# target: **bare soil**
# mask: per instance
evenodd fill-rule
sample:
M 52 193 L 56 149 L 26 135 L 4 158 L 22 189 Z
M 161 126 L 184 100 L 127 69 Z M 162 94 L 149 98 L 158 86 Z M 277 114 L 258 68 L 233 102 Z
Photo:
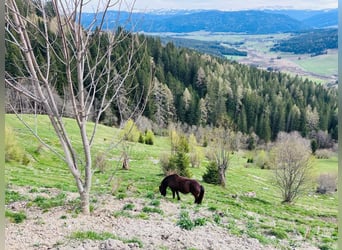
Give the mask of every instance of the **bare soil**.
M 32 204 L 32 200 L 38 195 L 42 196 L 42 193 L 30 193 L 28 188 L 20 188 L 14 190 L 29 196 L 29 201 L 17 201 L 5 206 L 7 210 L 16 211 L 23 211 L 27 217 L 23 222 L 17 224 L 9 221 L 6 222 L 6 249 L 13 250 L 20 249 L 64 249 L 140 249 L 239 249 L 264 250 L 277 248 L 260 244 L 258 240 L 244 236 L 240 237 L 230 234 L 227 228 L 222 227 L 208 220 L 206 224 L 189 230 L 181 229 L 177 224 L 182 207 L 182 201 L 172 202 L 162 199 L 159 206 L 163 213 L 149 213 L 147 219 L 140 216 L 143 208 L 148 205 L 151 200 L 130 198 L 119 200 L 110 195 L 103 195 L 97 198 L 98 202 L 91 215 L 84 215 L 75 213 L 70 205 L 56 207 L 44 210 Z M 69 237 L 76 232 L 86 232 L 111 233 L 116 239 L 96 240 L 86 239 L 82 240 Z M 203 206 L 194 205 L 186 208 L 191 218 L 200 217 L 211 218 L 213 213 Z M 124 204 L 134 204 L 133 210 L 128 211 L 129 216 L 125 215 L 115 215 L 123 211 Z M 49 188 L 49 192 L 44 192 L 45 195 L 53 197 L 60 191 Z M 74 193 L 68 193 L 67 200 L 73 200 L 79 196 Z M 300 249 L 318 249 L 307 245 L 303 245 Z

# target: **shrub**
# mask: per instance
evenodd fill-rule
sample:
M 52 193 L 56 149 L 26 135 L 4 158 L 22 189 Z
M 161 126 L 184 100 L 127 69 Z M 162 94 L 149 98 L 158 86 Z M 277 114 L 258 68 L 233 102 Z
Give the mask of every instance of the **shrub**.
M 152 145 L 154 144 L 155 139 L 154 134 L 151 130 L 147 130 L 146 134 L 145 135 L 145 144 Z
M 95 168 L 98 169 L 99 172 L 104 173 L 108 165 L 107 161 L 106 160 L 105 154 L 103 153 L 98 153 L 95 158 L 94 163 Z
M 312 166 L 311 151 L 309 143 L 304 137 L 303 139 L 298 132 L 293 132 L 289 134 L 282 132 L 277 135 L 279 136 L 273 150 L 273 155 L 274 177 L 283 199 L 282 203 L 291 203 L 308 189 L 312 181 L 310 177 L 311 176 Z
M 269 158 L 267 154 L 268 153 L 263 150 L 261 150 L 254 158 L 254 160 L 253 160 L 257 167 L 261 168 L 262 169 L 270 169 Z
M 316 158 L 321 159 L 329 159 L 331 157 L 332 153 L 330 150 L 324 149 L 320 149 L 322 150 L 317 150 L 315 153 Z
M 129 119 L 126 123 L 122 131 L 121 130 L 121 135 L 123 139 L 129 141 L 134 142 L 138 142 L 139 140 L 140 132 L 139 130 L 132 119 Z
M 200 153 L 199 151 L 195 151 L 195 152 L 190 153 L 190 158 L 191 166 L 194 167 L 199 167 L 201 162 L 201 158 L 202 158 Z
M 171 156 L 167 154 L 162 154 L 160 157 L 160 162 L 162 170 L 164 174 L 164 175 L 168 175 L 172 173 L 176 173 L 176 167 L 175 162 L 170 160 Z
M 18 145 L 16 137 L 14 132 L 11 127 L 5 126 L 5 160 L 6 162 L 13 161 L 17 162 L 22 163 L 27 166 L 30 161 L 30 160 L 26 154 L 25 154 L 23 149 Z
M 192 177 L 189 168 L 190 164 L 188 155 L 183 152 L 176 152 L 178 153 L 172 155 L 168 157 L 165 155 L 162 156 L 160 160 L 161 165 L 163 173 L 166 175 L 173 173 L 176 173 L 182 176 L 188 177 Z
M 141 133 L 140 132 L 138 142 L 144 144 L 145 143 L 145 139 L 143 134 Z
M 318 144 L 316 139 L 312 139 L 310 144 L 312 153 L 315 154 L 315 153 L 318 148 Z
M 337 188 L 337 183 L 336 185 L 337 180 L 337 176 L 332 174 L 322 173 L 318 178 L 318 186 L 316 192 L 322 194 L 328 193 L 335 192 Z
M 191 174 L 189 169 L 190 165 L 190 163 L 189 158 L 187 154 L 183 152 L 178 152 L 173 156 L 171 157 L 170 161 L 175 163 L 171 163 L 174 164 L 176 166 L 176 170 L 179 175 L 187 177 L 191 177 Z
M 206 168 L 206 172 L 202 177 L 204 182 L 212 184 L 220 184 L 220 180 L 218 167 L 216 162 L 212 160 Z

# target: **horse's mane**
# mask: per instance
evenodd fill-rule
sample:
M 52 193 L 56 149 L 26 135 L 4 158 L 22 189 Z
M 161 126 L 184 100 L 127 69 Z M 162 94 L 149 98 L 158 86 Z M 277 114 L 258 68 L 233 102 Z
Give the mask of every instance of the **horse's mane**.
M 163 186 L 167 185 L 167 184 L 170 179 L 173 179 L 180 176 L 177 174 L 171 174 L 167 176 L 162 180 L 161 186 L 162 185 Z

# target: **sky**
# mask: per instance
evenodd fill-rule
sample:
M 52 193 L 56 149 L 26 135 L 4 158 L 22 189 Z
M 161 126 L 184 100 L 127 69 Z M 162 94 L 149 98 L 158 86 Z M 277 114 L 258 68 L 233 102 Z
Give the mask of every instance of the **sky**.
M 132 7 L 132 3 L 134 2 L 133 10 L 138 11 L 145 12 L 150 10 L 169 9 L 214 9 L 231 11 L 235 10 L 258 9 L 311 9 L 315 10 L 320 9 L 327 9 L 338 8 L 338 0 L 123 0 L 123 7 L 121 7 L 122 10 L 126 10 Z M 95 0 L 89 0 L 92 2 L 100 2 Z M 90 6 L 85 9 L 89 10 Z M 94 6 L 91 8 L 94 9 Z M 118 5 L 114 6 L 117 7 Z

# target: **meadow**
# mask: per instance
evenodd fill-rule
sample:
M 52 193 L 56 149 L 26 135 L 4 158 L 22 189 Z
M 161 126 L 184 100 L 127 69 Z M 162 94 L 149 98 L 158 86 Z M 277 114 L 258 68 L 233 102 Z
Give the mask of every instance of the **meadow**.
M 239 151 L 232 154 L 226 176 L 226 188 L 202 182 L 202 176 L 205 172 L 207 161 L 203 160 L 199 168 L 191 168 L 192 178 L 199 180 L 206 190 L 205 196 L 201 207 L 209 211 L 213 215 L 205 219 L 218 226 L 226 228 L 229 233 L 240 236 L 245 235 L 259 240 L 262 244 L 271 245 L 280 249 L 292 249 L 300 246 L 302 242 L 307 242 L 321 249 L 337 249 L 337 212 L 338 202 L 336 193 L 320 195 L 315 193 L 316 179 L 321 173 L 332 173 L 337 174 L 337 155 L 332 156 L 328 159 L 316 159 L 314 163 L 314 174 L 311 189 L 301 197 L 294 204 L 282 204 L 279 190 L 274 185 L 272 171 L 258 168 L 252 164 L 246 167 L 247 158 L 252 152 Z M 166 198 L 162 197 L 159 193 L 158 187 L 164 176 L 159 163 L 160 155 L 170 152 L 171 147 L 168 137 L 156 137 L 153 145 L 124 142 L 117 144 L 120 133 L 119 129 L 100 125 L 98 131 L 94 145 L 94 160 L 98 154 L 106 156 L 106 165 L 101 169 L 95 169 L 93 177 L 92 197 L 101 194 L 111 194 L 114 198 L 138 198 L 153 197 L 161 203 L 165 200 L 183 203 L 186 209 L 193 209 L 193 197 L 189 195 L 181 195 L 182 201 L 173 200 L 169 192 Z M 10 198 L 16 196 L 12 188 L 18 186 L 30 187 L 31 189 L 48 188 L 56 188 L 65 192 L 77 192 L 73 179 L 65 163 L 37 140 L 14 115 L 6 114 L 6 126 L 11 127 L 15 134 L 15 139 L 18 145 L 28 157 L 30 163 L 7 162 L 5 166 L 6 200 L 7 205 L 14 201 Z M 59 143 L 46 116 L 21 115 L 26 122 L 34 126 L 40 137 L 60 153 Z M 75 122 L 71 119 L 65 119 L 65 123 L 74 143 L 78 146 L 80 141 Z M 123 170 L 121 159 L 123 150 L 129 153 L 130 165 L 129 170 Z M 92 199 L 93 206 L 102 201 Z M 8 215 L 12 212 L 7 207 Z M 199 147 L 204 152 L 206 148 Z M 251 192 L 256 194 L 249 196 Z

